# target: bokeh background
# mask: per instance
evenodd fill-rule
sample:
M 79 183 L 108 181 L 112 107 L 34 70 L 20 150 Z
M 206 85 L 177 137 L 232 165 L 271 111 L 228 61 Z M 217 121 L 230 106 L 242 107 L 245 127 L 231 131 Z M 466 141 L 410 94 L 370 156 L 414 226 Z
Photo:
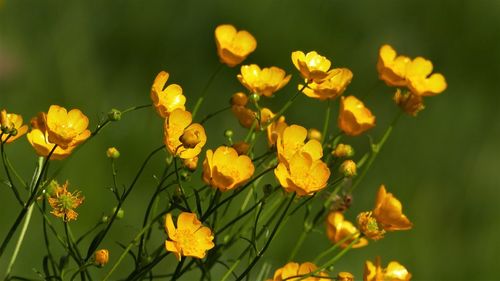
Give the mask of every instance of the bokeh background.
M 275 109 L 294 92 L 299 79 L 289 57 L 293 50 L 315 50 L 332 59 L 334 65 L 348 67 L 355 73 L 347 92 L 363 99 L 377 117 L 378 126 L 368 133 L 378 139 L 399 109 L 391 101 L 392 90 L 377 79 L 376 66 L 378 48 L 385 43 L 391 44 L 401 53 L 411 56 L 421 55 L 432 60 L 436 70 L 446 76 L 449 86 L 444 94 L 426 100 L 427 107 L 417 118 L 403 117 L 354 198 L 354 205 L 346 216 L 352 220 L 358 211 L 371 208 L 378 185 L 384 183 L 404 202 L 406 213 L 414 223 L 414 230 L 392 234 L 366 248 L 352 251 L 338 263 L 336 269 L 351 271 L 361 280 L 364 261 L 380 255 L 385 263 L 397 259 L 412 272 L 415 280 L 498 280 L 498 262 L 500 258 L 499 190 L 500 144 L 499 78 L 500 70 L 500 1 L 484 0 L 410 0 L 348 1 L 333 0 L 173 1 L 49 1 L 3 0 L 0 4 L 0 107 L 23 115 L 26 120 L 53 104 L 79 108 L 88 115 L 94 127 L 110 108 L 122 108 L 149 103 L 149 89 L 156 73 L 165 69 L 172 75 L 169 82 L 182 84 L 190 109 L 218 64 L 212 30 L 220 23 L 231 23 L 254 34 L 259 48 L 245 61 L 263 66 L 278 65 L 293 74 L 292 82 L 272 100 L 264 103 Z M 103 131 L 101 135 L 83 148 L 64 168 L 58 180 L 68 179 L 86 195 L 86 201 L 80 209 L 80 218 L 72 226 L 75 233 L 81 233 L 114 207 L 112 194 L 105 189 L 111 185 L 110 164 L 104 153 L 107 146 L 117 146 L 122 153 L 118 166 L 120 183 L 128 184 L 146 155 L 161 143 L 162 121 L 150 108 L 129 114 Z M 112 250 L 112 263 L 121 252 L 115 241 L 126 243 L 135 235 L 142 220 L 141 210 L 153 191 L 153 175 L 159 173 L 164 159 L 160 156 L 156 157 L 125 206 L 126 217 L 114 226 L 111 236 L 102 244 Z M 40 270 L 43 253 L 40 217 L 36 214 L 13 272 L 35 278 L 34 269 Z M 235 77 L 239 69 L 224 67 L 209 89 L 209 96 L 199 116 L 226 106 L 230 94 L 243 89 Z M 274 270 L 284 264 L 300 233 L 302 216 L 298 216 L 279 236 L 264 259 Z M 324 103 L 301 96 L 287 114 L 287 121 L 307 126 L 322 127 Z M 24 138 L 8 146 L 8 154 L 23 176 L 29 178 L 37 157 Z M 232 128 L 240 138 L 245 134 L 229 112 L 206 124 L 210 134 L 208 147 L 214 147 L 223 142 L 223 129 Z M 0 232 L 3 237 L 18 211 L 10 192 L 3 184 L 0 189 Z M 299 253 L 299 261 L 311 260 L 330 244 L 324 233 L 314 233 Z M 171 272 L 174 266 L 173 256 L 158 266 L 157 272 Z M 360 158 L 369 140 L 362 136 L 356 142 Z M 157 236 L 160 242 L 166 237 L 159 229 Z M 2 273 L 7 263 L 5 258 L 0 261 Z M 330 131 L 337 130 L 334 121 Z M 55 162 L 54 169 L 63 165 Z

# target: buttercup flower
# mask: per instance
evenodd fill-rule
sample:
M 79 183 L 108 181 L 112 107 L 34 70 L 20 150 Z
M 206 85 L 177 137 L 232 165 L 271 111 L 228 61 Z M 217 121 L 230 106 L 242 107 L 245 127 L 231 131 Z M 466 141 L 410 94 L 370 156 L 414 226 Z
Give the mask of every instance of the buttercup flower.
M 340 212 L 335 211 L 329 213 L 326 220 L 327 237 L 335 244 L 345 239 L 348 239 L 342 243 L 341 247 L 346 247 L 350 244 L 357 238 L 360 236 L 360 232 L 351 222 L 344 220 L 344 215 Z M 354 248 L 358 248 L 366 246 L 368 244 L 368 240 L 365 238 L 361 238 L 358 242 L 351 247 Z
M 32 118 L 30 122 L 33 129 L 27 134 L 27 138 L 29 142 L 39 156 L 47 157 L 54 147 L 56 145 L 48 140 L 48 136 L 46 124 L 46 114 L 42 112 L 37 115 L 36 117 Z M 64 148 L 57 146 L 51 155 L 50 160 L 61 160 L 69 156 L 76 147 L 76 146 L 69 146 L 68 148 Z
M 162 71 L 156 76 L 151 89 L 150 97 L 157 112 L 162 118 L 166 118 L 173 110 L 178 109 L 185 110 L 185 106 L 186 98 L 183 94 L 183 91 L 180 85 L 175 84 L 171 84 L 165 87 L 167 81 L 169 77 L 169 73 Z
M 391 261 L 386 268 L 382 268 L 381 265 L 380 257 L 377 257 L 374 265 L 371 261 L 366 261 L 364 270 L 363 281 L 410 281 L 412 276 L 404 266 L 395 261 Z
M 356 163 L 352 160 L 348 159 L 343 161 L 339 168 L 339 172 L 343 174 L 346 177 L 352 177 L 356 175 L 357 173 L 357 167 Z
M 316 140 L 320 142 L 322 138 L 322 134 L 319 130 L 314 128 L 310 128 L 308 131 L 307 139 L 312 140 Z
M 182 159 L 183 161 L 184 166 L 191 171 L 195 171 L 197 167 L 199 158 L 197 155 L 196 157 L 187 159 Z
M 87 129 L 89 121 L 87 117 L 79 109 L 73 109 L 68 112 L 66 109 L 57 105 L 51 105 L 46 116 L 46 125 L 48 136 L 48 141 L 57 145 L 64 149 L 80 144 L 90 136 L 91 132 Z
M 379 224 L 371 211 L 367 211 L 369 212 L 362 212 L 358 215 L 357 220 L 360 231 L 367 237 L 373 240 L 379 240 L 383 238 L 386 232 Z
M 375 207 L 373 210 L 373 215 L 381 226 L 387 231 L 403 230 L 407 230 L 412 228 L 412 224 L 406 216 L 402 212 L 402 204 L 398 199 L 394 197 L 392 193 L 387 193 L 384 185 L 381 185 L 378 192 L 376 200 Z
M 233 67 L 241 63 L 251 53 L 256 49 L 257 43 L 254 37 L 248 32 L 244 30 L 239 31 L 238 32 L 234 26 L 227 24 L 219 25 L 215 30 L 215 38 L 217 47 L 217 51 L 220 61 L 230 67 Z
M 238 120 L 241 126 L 247 128 L 251 128 L 253 124 L 257 119 L 258 117 L 257 113 L 250 109 L 245 106 L 233 105 L 232 107 L 232 111 L 235 116 Z M 274 113 L 272 113 L 270 109 L 266 108 L 261 108 L 260 122 L 256 122 L 255 129 L 258 130 L 262 127 L 260 126 L 266 125 L 269 120 L 274 117 Z
M 352 157 L 354 154 L 354 150 L 351 145 L 341 143 L 337 145 L 332 152 L 332 154 L 334 157 L 341 158 Z
M 339 272 L 337 276 L 337 281 L 354 281 L 354 275 L 349 272 Z
M 317 270 L 317 266 L 313 263 L 307 262 L 301 264 L 293 262 L 289 262 L 284 266 L 275 271 L 273 278 L 266 281 L 285 281 L 283 280 L 292 281 L 296 281 L 300 279 L 306 281 L 322 281 L 331 280 L 325 272 L 321 272 L 317 273 L 313 276 L 301 279 L 301 276 L 308 274 Z M 292 277 L 297 276 L 296 279 Z M 320 278 L 324 276 L 326 278 Z
M 283 134 L 283 132 L 288 126 L 289 125 L 285 122 L 285 118 L 284 116 L 280 116 L 279 118 L 274 121 L 270 124 L 268 126 L 266 129 L 267 135 L 268 144 L 270 147 L 275 146 L 278 139 L 278 136 Z M 269 120 L 274 117 L 273 113 L 271 117 Z
M 101 249 L 94 252 L 94 259 L 96 264 L 101 267 L 105 265 L 109 262 L 109 251 L 106 249 Z
M 66 221 L 77 220 L 78 213 L 74 210 L 82 204 L 85 198 L 81 196 L 79 190 L 72 193 L 67 190 L 68 186 L 67 180 L 62 186 L 58 185 L 56 187 L 55 193 L 48 198 L 48 202 L 53 210 L 50 212 L 57 217 L 61 217 Z
M 201 259 L 205 257 L 207 251 L 211 249 L 215 246 L 213 242 L 214 237 L 210 228 L 203 226 L 194 213 L 183 212 L 178 216 L 177 223 L 177 228 L 175 227 L 171 213 L 167 214 L 165 222 L 165 229 L 169 238 L 165 243 L 166 250 L 173 253 L 180 261 L 182 256 L 191 257 Z
M 411 59 L 405 56 L 397 56 L 396 51 L 389 45 L 383 45 L 379 51 L 379 56 L 377 64 L 377 69 L 379 74 L 379 78 L 385 82 L 388 86 L 403 87 L 407 86 L 406 75 L 406 70 L 408 65 L 411 61 Z
M 23 120 L 22 116 L 17 114 L 11 113 L 7 113 L 6 110 L 0 110 L 0 126 L 1 142 L 10 143 L 17 139 L 26 133 L 28 129 L 28 125 L 23 125 Z
M 312 51 L 306 54 L 301 51 L 293 51 L 291 57 L 294 65 L 300 72 L 302 77 L 309 82 L 321 83 L 323 81 L 331 74 L 330 70 L 331 62 L 325 57 L 320 55 L 316 52 Z
M 297 125 L 292 125 L 285 128 L 282 134 L 278 135 L 277 144 L 277 149 L 279 161 L 288 164 L 294 155 L 301 152 L 305 152 L 310 155 L 312 159 L 316 160 L 321 158 L 323 155 L 323 151 L 322 146 L 320 142 L 316 140 L 309 140 L 306 144 L 305 142 L 307 135 L 307 131 L 304 127 Z
M 238 80 L 251 92 L 268 97 L 272 96 L 274 92 L 275 92 L 282 88 L 290 81 L 291 75 L 286 75 L 285 71 L 280 68 L 272 66 L 272 67 L 261 69 L 257 64 L 252 64 L 250 65 L 243 65 L 241 68 L 241 74 L 237 75 Z
M 185 159 L 193 158 L 199 154 L 206 141 L 206 135 L 203 126 L 197 123 L 191 124 L 192 120 L 192 116 L 190 112 L 180 109 L 176 109 L 170 113 L 169 117 L 165 119 L 164 130 L 164 142 L 169 152 L 173 155 L 179 156 L 180 158 Z
M 250 158 L 245 155 L 238 155 L 237 151 L 232 147 L 220 146 L 214 152 L 210 149 L 206 151 L 206 157 L 203 163 L 203 180 L 208 184 L 215 188 L 217 188 L 221 191 L 225 191 L 233 189 L 239 186 L 248 180 L 254 174 L 254 166 Z
M 352 80 L 353 74 L 349 69 L 345 68 L 338 68 L 330 71 L 329 76 L 325 80 L 320 83 L 313 82 L 308 84 L 306 88 L 304 88 L 303 92 L 306 96 L 317 99 L 322 100 L 330 99 L 334 99 L 343 94 L 343 93 Z M 298 88 L 302 89 L 304 85 L 299 85 Z
M 369 129 L 375 126 L 375 116 L 373 116 L 370 110 L 364 106 L 364 104 L 354 96 L 349 96 L 347 97 L 343 97 L 341 98 L 339 114 L 338 121 L 338 126 L 346 135 L 355 136 L 359 135 Z

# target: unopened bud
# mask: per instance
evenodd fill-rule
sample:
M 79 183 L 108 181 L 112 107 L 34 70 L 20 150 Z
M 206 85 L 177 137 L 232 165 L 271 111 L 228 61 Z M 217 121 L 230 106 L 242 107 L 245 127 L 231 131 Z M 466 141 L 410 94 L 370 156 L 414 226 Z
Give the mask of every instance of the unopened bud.
M 228 129 L 224 131 L 224 136 L 227 138 L 232 138 L 233 134 L 233 131 L 229 129 Z
M 191 171 L 195 171 L 196 170 L 199 158 L 196 156 L 197 157 L 186 159 L 182 159 L 184 166 Z
M 108 158 L 112 159 L 116 159 L 120 157 L 120 153 L 115 147 L 111 147 L 107 149 L 106 154 Z
M 189 181 L 191 179 L 190 172 L 189 174 L 186 170 L 182 170 L 180 173 L 180 177 L 182 181 Z
M 345 158 L 352 157 L 354 154 L 354 149 L 350 145 L 340 143 L 342 144 L 338 144 L 332 152 L 332 154 L 334 157 L 341 158 Z
M 233 94 L 230 101 L 231 105 L 236 106 L 245 106 L 248 102 L 248 97 L 243 93 L 239 92 L 234 94 Z
M 109 221 L 109 217 L 107 215 L 103 215 L 105 216 L 102 216 L 101 221 L 103 223 L 107 223 Z
M 101 267 L 107 264 L 109 260 L 109 251 L 106 249 L 101 249 L 96 251 L 95 252 L 94 256 L 95 260 L 95 263 L 99 266 Z
M 117 219 L 123 219 L 124 215 L 124 210 L 121 208 L 120 208 L 117 213 L 116 216 Z M 113 215 L 116 211 L 116 208 L 117 207 L 113 208 Z
M 112 109 L 109 113 L 108 111 L 108 119 L 111 121 L 117 121 L 121 120 L 121 115 L 122 115 L 121 111 L 116 109 Z
M 260 95 L 256 93 L 252 93 L 249 97 L 249 100 L 253 102 L 254 103 L 258 103 L 260 99 Z
M 354 275 L 348 272 L 339 272 L 337 276 L 337 281 L 354 281 Z
M 194 129 L 189 129 L 185 131 L 184 132 L 179 139 L 179 140 L 183 145 L 186 148 L 193 148 L 201 141 L 200 139 L 200 135 L 198 131 Z
M 231 146 L 237 151 L 238 155 L 246 155 L 248 153 L 250 146 L 251 145 L 243 141 L 242 141 L 235 143 Z
M 308 139 L 310 140 L 314 140 L 321 141 L 322 137 L 322 133 L 318 130 L 314 128 L 312 128 L 308 130 Z
M 339 172 L 343 174 L 346 177 L 352 177 L 356 175 L 357 173 L 357 166 L 355 162 L 351 160 L 346 160 L 340 165 L 339 170 Z

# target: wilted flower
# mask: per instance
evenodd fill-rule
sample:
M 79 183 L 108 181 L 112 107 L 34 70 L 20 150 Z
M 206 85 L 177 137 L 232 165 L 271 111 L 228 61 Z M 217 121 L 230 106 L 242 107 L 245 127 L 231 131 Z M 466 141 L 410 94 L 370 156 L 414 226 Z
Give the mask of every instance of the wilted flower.
M 329 213 L 326 220 L 327 237 L 335 244 L 345 239 L 347 239 L 342 243 L 341 247 L 346 247 L 350 244 L 356 239 L 360 236 L 360 231 L 350 222 L 346 220 L 341 212 L 334 211 Z M 368 240 L 365 238 L 360 238 L 358 242 L 356 242 L 351 248 L 358 248 L 366 246 L 368 244 Z
M 197 123 L 191 124 L 192 120 L 192 116 L 190 112 L 179 109 L 176 109 L 170 113 L 169 117 L 165 119 L 164 128 L 164 142 L 169 152 L 174 155 L 178 156 L 183 159 L 193 158 L 199 154 L 206 141 L 206 135 L 203 126 Z
M 251 53 L 256 49 L 257 43 L 254 37 L 248 32 L 244 30 L 239 31 L 238 32 L 234 26 L 227 24 L 219 25 L 215 30 L 215 38 L 217 47 L 217 51 L 220 61 L 230 67 L 233 67 L 241 63 Z
M 251 92 L 268 97 L 272 96 L 274 92 L 275 92 L 282 88 L 290 81 L 291 75 L 287 75 L 283 69 L 274 66 L 267 68 L 261 68 L 255 64 L 249 65 L 243 65 L 241 68 L 241 74 L 237 75 L 238 80 Z
M 239 186 L 248 180 L 254 174 L 254 166 L 250 158 L 245 155 L 239 155 L 235 149 L 231 147 L 222 146 L 217 148 L 214 153 L 211 149 L 206 151 L 206 157 L 203 163 L 203 180 L 207 183 L 221 191 L 225 191 L 233 189 Z
M 174 253 L 177 259 L 180 260 L 182 256 L 201 259 L 205 257 L 207 251 L 214 247 L 213 241 L 214 237 L 210 228 L 203 226 L 194 213 L 183 212 L 178 216 L 177 223 L 177 229 L 173 222 L 172 215 L 168 212 L 165 222 L 165 229 L 169 238 L 165 243 L 166 250 Z
M 0 126 L 1 142 L 5 142 L 8 143 L 12 142 L 20 137 L 26 133 L 28 129 L 28 125 L 23 125 L 23 120 L 22 116 L 17 114 L 11 113 L 7 113 L 6 110 L 0 110 Z
M 166 118 L 173 110 L 178 109 L 185 110 L 185 106 L 186 98 L 183 94 L 183 91 L 180 85 L 175 84 L 171 84 L 165 87 L 167 81 L 169 77 L 169 73 L 162 71 L 156 76 L 151 89 L 150 97 L 157 112 L 162 118 Z
M 393 97 L 394 102 L 400 107 L 403 111 L 412 116 L 415 116 L 421 111 L 425 108 L 422 96 L 417 95 L 410 92 L 403 94 L 400 89 L 397 89 Z
M 62 186 L 58 185 L 56 188 L 55 193 L 48 198 L 48 202 L 53 210 L 50 212 L 57 217 L 61 217 L 66 221 L 77 220 L 78 213 L 74 210 L 82 204 L 85 198 L 81 196 L 79 190 L 72 193 L 67 190 L 68 186 L 67 180 Z
M 51 105 L 46 116 L 46 125 L 48 136 L 48 141 L 57 145 L 64 149 L 76 146 L 86 140 L 91 134 L 89 130 L 87 129 L 89 121 L 87 117 L 78 109 L 73 109 L 68 112 L 66 109 L 57 105 Z
M 330 70 L 331 62 L 326 57 L 319 55 L 316 51 L 312 51 L 306 54 L 301 51 L 293 51 L 291 57 L 292 61 L 295 66 L 300 72 L 302 77 L 309 82 L 321 83 L 323 81 L 331 74 Z
M 325 80 L 320 83 L 313 82 L 308 84 L 306 88 L 303 91 L 304 94 L 309 97 L 321 100 L 334 99 L 342 95 L 345 90 L 350 83 L 352 79 L 353 75 L 349 69 L 345 68 L 338 68 L 330 71 L 329 76 L 325 78 Z M 302 89 L 303 85 L 299 85 L 298 88 Z
M 347 135 L 356 136 L 375 126 L 375 116 L 373 116 L 370 110 L 364 106 L 364 104 L 354 96 L 350 96 L 346 97 L 341 98 L 339 114 L 338 121 L 338 125 L 341 130 Z
M 322 271 L 311 276 L 303 279 L 301 279 L 301 276 L 306 275 L 317 270 L 317 266 L 313 263 L 307 262 L 301 264 L 293 262 L 289 262 L 284 266 L 275 271 L 273 278 L 266 281 L 285 281 L 283 280 L 292 281 L 302 280 L 305 281 L 322 281 L 331 280 L 326 273 Z M 320 278 L 324 276 L 326 278 Z
M 386 268 L 382 268 L 381 265 L 380 257 L 377 257 L 374 265 L 371 261 L 366 261 L 364 270 L 363 281 L 407 281 L 411 280 L 411 275 L 406 268 L 402 265 L 395 261 L 391 261 Z

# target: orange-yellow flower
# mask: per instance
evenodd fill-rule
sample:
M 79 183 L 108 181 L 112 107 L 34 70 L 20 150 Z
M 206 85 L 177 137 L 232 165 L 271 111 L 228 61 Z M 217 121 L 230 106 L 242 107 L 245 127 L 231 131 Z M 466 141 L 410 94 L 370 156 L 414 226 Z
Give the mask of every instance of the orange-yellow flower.
M 48 136 L 46 124 L 46 114 L 41 111 L 36 117 L 32 118 L 30 122 L 33 129 L 27 134 L 27 138 L 29 142 L 39 156 L 47 157 L 53 149 L 55 145 L 48 140 Z M 57 146 L 51 155 L 50 160 L 61 160 L 69 156 L 76 147 L 77 146 L 69 146 L 68 148 L 64 148 Z
M 233 67 L 241 63 L 251 53 L 256 49 L 257 43 L 254 37 L 247 31 L 243 30 L 237 31 L 235 27 L 228 24 L 220 25 L 215 29 L 215 38 L 217 47 L 217 51 L 220 61 L 230 67 Z
M 353 75 L 349 69 L 345 68 L 338 68 L 330 71 L 331 72 L 325 80 L 320 83 L 313 82 L 308 84 L 306 88 L 304 88 L 303 92 L 306 96 L 317 99 L 322 100 L 330 99 L 334 99 L 342 95 L 345 90 L 350 83 L 352 79 Z M 302 89 L 303 85 L 299 85 L 298 88 Z
M 97 265 L 102 267 L 102 266 L 106 265 L 109 261 L 109 251 L 106 249 L 101 249 L 96 251 L 95 250 L 94 256 L 95 262 Z
M 10 143 L 17 139 L 26 133 L 28 129 L 28 125 L 23 125 L 23 120 L 22 116 L 17 114 L 11 113 L 7 113 L 6 110 L 0 110 L 0 126 L 1 142 Z
M 206 157 L 203 163 L 203 180 L 208 184 L 215 188 L 219 189 L 221 191 L 225 191 L 233 189 L 239 186 L 248 180 L 254 174 L 254 166 L 250 158 L 245 155 L 238 155 L 237 151 L 232 147 L 220 146 L 214 152 L 210 149 L 206 151 Z
M 312 159 L 316 160 L 321 158 L 323 155 L 323 151 L 322 146 L 320 142 L 316 140 L 310 140 L 305 143 L 307 136 L 307 131 L 304 127 L 297 125 L 292 125 L 283 129 L 283 133 L 278 135 L 277 144 L 277 149 L 279 161 L 288 164 L 294 155 L 301 152 L 305 152 L 310 155 Z
M 412 276 L 404 266 L 395 261 L 391 261 L 386 268 L 382 268 L 381 265 L 380 257 L 377 257 L 374 265 L 371 261 L 366 261 L 364 270 L 363 281 L 410 281 Z
M 173 252 L 177 259 L 180 260 L 182 256 L 201 259 L 205 257 L 207 251 L 214 247 L 213 241 L 214 237 L 210 228 L 203 226 L 194 213 L 183 212 L 178 216 L 177 223 L 177 228 L 175 227 L 171 213 L 167 214 L 165 222 L 165 229 L 169 238 L 165 243 L 166 251 Z
M 290 81 L 291 75 L 287 75 L 283 69 L 274 66 L 267 68 L 261 68 L 255 64 L 249 65 L 243 65 L 241 68 L 241 74 L 237 75 L 238 80 L 251 92 L 268 97 L 272 96 L 274 92 L 278 91 L 282 88 Z
M 57 105 L 51 105 L 46 116 L 46 124 L 48 136 L 48 140 L 52 143 L 56 144 L 65 150 L 69 147 L 78 145 L 90 137 L 91 132 L 87 129 L 89 121 L 87 117 L 78 109 L 73 109 L 68 112 L 66 109 Z
M 316 273 L 312 276 L 302 279 L 301 280 L 301 276 L 306 275 L 317 270 L 317 266 L 313 263 L 307 262 L 301 264 L 293 262 L 289 262 L 284 266 L 275 271 L 273 278 L 266 281 L 285 281 L 283 280 L 292 281 L 302 280 L 305 281 L 321 281 L 332 280 L 328 276 L 328 274 L 322 271 L 318 273 Z M 296 278 L 292 278 L 296 276 Z
M 330 71 L 331 63 L 326 57 L 319 55 L 316 51 L 312 51 L 306 54 L 301 51 L 294 51 L 291 56 L 293 64 L 300 72 L 302 77 L 309 82 L 321 83 L 323 81 L 330 75 Z
M 359 230 L 350 222 L 344 219 L 343 213 L 336 211 L 329 213 L 326 220 L 327 224 L 327 235 L 330 240 L 334 243 L 338 243 L 343 240 L 346 239 L 341 245 L 341 247 L 346 247 L 350 244 L 357 238 L 360 236 Z M 367 245 L 369 241 L 365 238 L 360 238 L 358 242 L 353 245 L 352 248 L 359 248 Z
M 377 69 L 379 73 L 379 78 L 384 81 L 390 86 L 403 87 L 408 87 L 411 91 L 413 93 L 420 96 L 430 96 L 440 94 L 446 89 L 447 85 L 444 76 L 439 73 L 432 74 L 433 66 L 431 61 L 421 57 L 417 57 L 412 60 L 405 56 L 398 56 L 395 50 L 389 45 L 384 45 L 380 48 L 379 57 L 377 65 Z
M 232 111 L 234 115 L 238 120 L 241 126 L 247 128 L 251 128 L 253 124 L 258 119 L 257 112 L 256 112 L 245 106 L 237 105 L 232 105 Z M 258 130 L 270 120 L 274 117 L 274 113 L 270 109 L 266 108 L 261 108 L 260 122 L 255 123 L 255 129 Z
M 337 276 L 337 281 L 354 281 L 354 275 L 349 272 L 339 272 Z
M 185 110 L 185 106 L 186 98 L 183 94 L 183 91 L 180 85 L 175 84 L 171 84 L 165 87 L 167 81 L 169 77 L 169 72 L 161 71 L 156 77 L 153 83 L 151 90 L 150 96 L 153 102 L 153 104 L 157 112 L 162 118 L 166 118 L 172 111 L 176 109 L 180 109 Z
M 164 142 L 168 150 L 172 155 L 176 155 L 183 159 L 188 159 L 193 158 L 199 154 L 207 139 L 203 126 L 197 123 L 192 123 L 192 116 L 190 112 L 180 109 L 176 109 L 170 113 L 169 117 L 165 119 L 164 128 Z
M 369 129 L 375 126 L 375 116 L 373 116 L 370 110 L 364 106 L 364 104 L 354 96 L 349 96 L 347 97 L 343 97 L 341 98 L 339 114 L 338 121 L 338 126 L 346 135 L 355 136 L 359 135 Z
M 384 185 L 381 185 L 378 192 L 374 209 L 373 210 L 373 215 L 381 226 L 387 231 L 403 230 L 407 230 L 412 228 L 412 224 L 407 217 L 403 214 L 402 209 L 402 204 L 398 199 L 394 197 L 392 193 L 388 193 Z
M 267 128 L 266 127 L 268 144 L 270 147 L 275 146 L 278 139 L 278 136 L 283 134 L 283 132 L 288 126 L 286 122 L 285 121 L 285 117 L 281 115 L 278 119 L 269 124 Z M 274 117 L 273 113 L 271 117 L 269 120 Z
M 61 187 L 58 183 L 55 187 L 55 193 L 48 197 L 48 202 L 53 210 L 50 212 L 57 217 L 61 217 L 66 221 L 77 220 L 78 213 L 74 210 L 82 204 L 85 198 L 81 196 L 79 190 L 72 193 L 67 190 L 68 186 L 67 180 Z

